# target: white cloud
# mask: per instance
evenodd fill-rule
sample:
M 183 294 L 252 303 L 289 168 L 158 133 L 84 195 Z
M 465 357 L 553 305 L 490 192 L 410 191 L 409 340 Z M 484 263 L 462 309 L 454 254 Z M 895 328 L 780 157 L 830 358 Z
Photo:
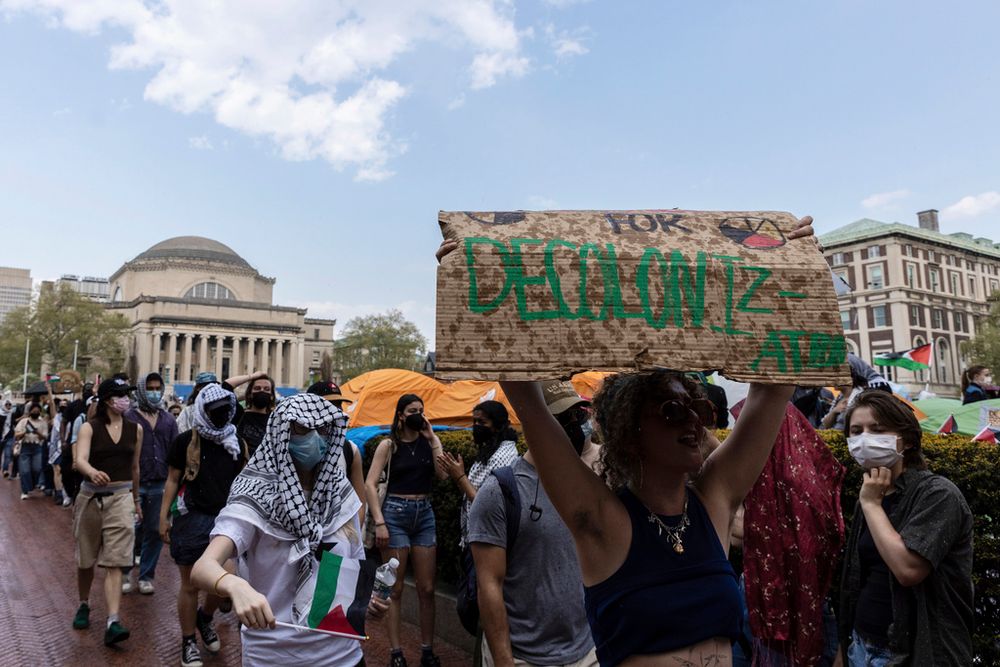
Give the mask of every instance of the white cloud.
M 466 101 L 466 97 L 464 93 L 458 95 L 449 102 L 447 106 L 447 110 L 455 110 L 464 106 Z
M 558 31 L 555 26 L 550 23 L 544 27 L 545 36 L 558 60 L 563 61 L 573 57 L 584 55 L 590 51 L 584 42 L 590 31 L 587 27 L 578 28 L 572 32 Z
M 994 191 L 990 191 L 975 195 L 964 196 L 960 200 L 944 209 L 943 215 L 947 217 L 975 217 L 992 210 L 1000 206 L 1000 192 Z
M 873 194 L 863 199 L 861 203 L 864 208 L 869 209 L 875 209 L 894 208 L 897 203 L 910 196 L 911 192 L 905 188 L 898 190 Z
M 1 12 L 31 11 L 42 15 L 50 24 L 93 35 L 106 29 L 128 37 L 111 49 L 111 68 L 149 70 L 153 74 L 144 91 L 145 99 L 184 113 L 211 113 L 218 123 L 251 136 L 270 139 L 287 160 L 324 159 L 338 169 L 350 168 L 359 180 L 379 180 L 392 175 L 387 163 L 407 147 L 393 138 L 387 127 L 390 114 L 408 93 L 408 85 L 393 79 L 388 70 L 424 42 L 439 42 L 467 52 L 471 57 L 468 85 L 474 89 L 488 88 L 504 78 L 518 78 L 528 72 L 530 63 L 521 46 L 528 33 L 516 28 L 513 5 L 507 0 L 289 0 L 282 2 L 219 0 L 208 3 L 197 0 L 0 0 Z
M 204 135 L 200 135 L 202 136 L 190 137 L 188 141 L 190 147 L 197 150 L 213 150 L 213 146 L 209 138 Z

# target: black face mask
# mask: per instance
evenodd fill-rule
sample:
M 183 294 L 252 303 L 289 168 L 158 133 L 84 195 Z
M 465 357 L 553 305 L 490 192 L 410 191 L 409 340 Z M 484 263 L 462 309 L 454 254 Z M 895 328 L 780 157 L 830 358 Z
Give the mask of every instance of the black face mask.
M 487 426 L 480 424 L 473 424 L 472 433 L 474 443 L 480 446 L 491 443 L 494 437 L 493 431 Z
M 207 414 L 211 423 L 216 428 L 222 428 L 229 422 L 229 407 L 214 409 Z
M 40 416 L 40 412 L 34 411 L 30 413 L 30 418 L 34 419 L 38 419 Z
M 410 429 L 414 431 L 422 431 L 424 428 L 425 420 L 423 414 L 419 413 L 413 413 L 405 417 L 405 425 Z
M 269 407 L 271 403 L 271 395 L 267 392 L 255 392 L 251 394 L 251 403 L 254 408 L 261 409 Z
M 569 438 L 572 445 L 578 456 L 581 454 L 586 441 L 586 436 L 579 422 L 574 422 L 570 424 L 561 426 Z

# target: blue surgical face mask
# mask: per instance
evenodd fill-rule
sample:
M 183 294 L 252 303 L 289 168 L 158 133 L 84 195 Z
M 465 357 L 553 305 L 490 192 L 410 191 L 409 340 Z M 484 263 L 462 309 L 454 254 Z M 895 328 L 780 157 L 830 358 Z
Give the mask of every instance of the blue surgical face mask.
M 311 469 L 323 460 L 329 447 L 328 441 L 316 431 L 314 430 L 302 435 L 292 434 L 289 440 L 288 449 L 295 462 L 304 468 Z
M 162 399 L 162 391 L 147 391 L 147 397 L 150 403 L 154 405 L 158 404 Z

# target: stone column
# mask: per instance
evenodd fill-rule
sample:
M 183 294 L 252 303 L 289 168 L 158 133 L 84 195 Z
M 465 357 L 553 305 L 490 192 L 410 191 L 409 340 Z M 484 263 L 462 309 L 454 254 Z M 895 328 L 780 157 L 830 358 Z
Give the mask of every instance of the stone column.
M 152 356 L 151 347 L 151 333 L 140 331 L 135 334 L 135 356 L 137 363 L 138 370 L 140 374 L 147 372 L 146 368 L 150 361 Z
M 283 358 L 284 352 L 284 340 L 279 339 L 275 341 L 275 356 L 274 381 L 276 385 L 284 385 L 283 373 L 284 369 L 284 362 Z
M 178 373 L 177 381 L 188 384 L 191 380 L 192 352 L 193 348 L 193 334 L 185 332 L 181 358 L 181 366 Z
M 152 335 L 152 345 L 149 371 L 159 373 L 160 369 L 160 351 L 162 334 L 159 332 L 154 332 Z
M 247 343 L 246 373 L 249 374 L 255 372 L 255 356 L 256 352 L 255 348 L 257 339 L 253 337 L 249 337 Z
M 222 377 L 223 365 L 223 352 L 224 336 L 219 333 L 216 337 L 216 348 L 215 369 L 215 373 L 220 382 L 224 380 Z
M 230 367 L 230 376 L 242 375 L 242 368 L 240 364 L 241 352 L 241 344 L 242 338 L 237 336 L 233 336 L 232 353 Z
M 291 357 L 291 364 L 293 371 L 289 384 L 300 389 L 304 382 L 304 361 L 305 347 L 302 340 L 296 339 L 292 346 Z
M 198 365 L 195 371 L 196 374 L 202 371 L 208 367 L 208 336 L 202 333 L 199 337 L 199 360 Z
M 261 370 L 269 375 L 271 375 L 269 367 L 269 351 L 271 340 L 266 338 L 265 337 L 262 341 L 260 368 Z
M 177 349 L 178 336 L 176 332 L 169 332 L 168 337 L 167 364 L 169 383 L 172 384 L 176 382 L 176 363 L 177 357 L 176 353 Z

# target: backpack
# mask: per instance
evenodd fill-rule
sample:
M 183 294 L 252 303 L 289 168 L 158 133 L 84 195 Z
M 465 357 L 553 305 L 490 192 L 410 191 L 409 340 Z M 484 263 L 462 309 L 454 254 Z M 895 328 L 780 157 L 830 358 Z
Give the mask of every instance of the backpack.
M 466 544 L 462 551 L 458 587 L 456 594 L 456 610 L 463 627 L 473 636 L 477 635 L 479 623 L 477 580 L 470 544 Z M 503 495 L 505 508 L 507 545 L 506 554 L 509 562 L 511 551 L 516 541 L 519 529 L 521 513 L 521 503 L 514 472 L 510 465 L 494 469 L 491 474 L 496 477 Z

